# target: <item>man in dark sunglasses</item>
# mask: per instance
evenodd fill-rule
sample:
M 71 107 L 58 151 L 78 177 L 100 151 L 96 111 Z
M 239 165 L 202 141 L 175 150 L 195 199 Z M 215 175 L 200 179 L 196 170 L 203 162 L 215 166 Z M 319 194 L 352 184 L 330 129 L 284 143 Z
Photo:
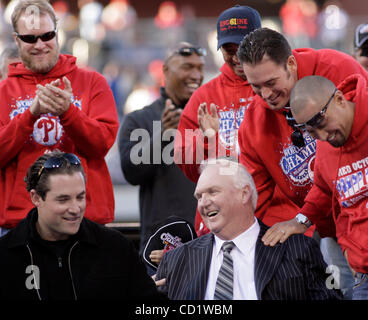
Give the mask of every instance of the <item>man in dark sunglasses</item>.
M 0 300 L 50 301 L 61 300 L 116 300 L 139 299 L 155 300 L 162 299 L 153 281 L 146 273 L 144 266 L 132 244 L 121 233 L 95 223 L 84 217 L 86 209 L 86 177 L 80 159 L 74 154 L 55 151 L 39 157 L 28 169 L 25 179 L 27 192 L 34 206 L 18 225 L 0 240 Z
M 29 164 L 40 155 L 57 148 L 63 151 L 73 151 L 84 163 L 88 172 L 87 189 L 87 217 L 96 222 L 103 224 L 112 222 L 114 218 L 114 197 L 112 184 L 105 160 L 105 156 L 115 141 L 118 128 L 117 112 L 113 96 L 106 79 L 96 72 L 77 66 L 75 56 L 60 54 L 58 41 L 56 17 L 52 5 L 47 0 L 20 0 L 15 7 L 11 17 L 15 41 L 21 59 L 20 63 L 10 65 L 7 79 L 0 83 L 0 143 L 2 147 L 0 158 L 0 164 L 3 173 L 0 178 L 0 187 L 5 194 L 0 201 L 2 208 L 8 208 L 7 212 L 0 212 L 0 227 L 7 229 L 14 228 L 21 219 L 25 217 L 32 205 L 23 189 L 23 177 Z
M 368 300 L 368 255 L 365 249 L 368 242 L 368 210 L 368 128 L 366 124 L 368 118 L 367 105 L 368 97 L 367 80 L 359 74 L 350 76 L 337 86 L 325 77 L 315 76 L 305 77 L 298 81 L 292 91 L 290 102 L 292 112 L 298 124 L 306 129 L 318 140 L 314 176 L 314 183 L 300 212 L 307 216 L 318 228 L 326 228 L 325 222 L 328 218 L 334 222 L 327 226 L 331 234 L 335 232 L 338 242 L 349 264 L 355 279 L 352 298 L 359 300 Z M 305 227 L 296 226 L 292 233 L 300 233 L 305 232 Z
M 165 86 L 160 88 L 160 97 L 150 105 L 131 113 L 127 114 L 121 127 L 119 135 L 119 148 L 121 160 L 121 167 L 127 181 L 132 184 L 140 186 L 140 213 L 141 231 L 140 250 L 142 254 L 148 240 L 155 230 L 155 225 L 169 216 L 174 215 L 194 224 L 196 202 L 193 196 L 195 184 L 188 180 L 177 166 L 173 162 L 172 147 L 170 152 L 165 152 L 173 143 L 174 135 L 179 123 L 183 109 L 191 95 L 201 86 L 204 75 L 203 71 L 206 53 L 205 49 L 187 42 L 180 42 L 168 52 L 163 67 Z M 144 130 L 143 141 L 131 138 L 134 134 Z M 148 271 L 151 275 L 155 270 L 148 265 Z

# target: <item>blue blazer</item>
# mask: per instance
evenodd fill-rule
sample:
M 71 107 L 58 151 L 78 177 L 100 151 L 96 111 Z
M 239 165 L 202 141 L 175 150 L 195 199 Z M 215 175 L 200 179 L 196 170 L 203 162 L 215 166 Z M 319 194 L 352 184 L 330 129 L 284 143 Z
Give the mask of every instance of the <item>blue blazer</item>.
M 260 232 L 257 240 L 255 254 L 255 286 L 258 299 L 263 300 L 321 300 L 342 299 L 341 291 L 328 289 L 326 285 L 326 278 L 331 275 L 326 272 L 326 265 L 316 241 L 303 235 L 296 235 L 289 237 L 287 241 L 273 247 L 265 246 L 261 240 L 268 227 L 259 220 Z M 166 253 L 163 258 L 158 269 L 156 280 L 166 278 L 166 285 L 159 289 L 166 293 L 171 300 L 204 300 L 212 255 L 214 238 L 213 234 L 207 234 Z

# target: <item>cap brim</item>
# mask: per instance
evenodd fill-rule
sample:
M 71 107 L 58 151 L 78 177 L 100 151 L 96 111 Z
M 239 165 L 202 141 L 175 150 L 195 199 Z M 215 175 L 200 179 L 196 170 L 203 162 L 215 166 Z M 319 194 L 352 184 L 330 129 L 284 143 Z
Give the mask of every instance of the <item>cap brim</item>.
M 246 35 L 246 34 L 241 36 L 240 35 L 236 35 L 224 37 L 222 38 L 218 41 L 217 50 L 223 45 L 227 43 L 234 43 L 239 45 L 243 39 Z

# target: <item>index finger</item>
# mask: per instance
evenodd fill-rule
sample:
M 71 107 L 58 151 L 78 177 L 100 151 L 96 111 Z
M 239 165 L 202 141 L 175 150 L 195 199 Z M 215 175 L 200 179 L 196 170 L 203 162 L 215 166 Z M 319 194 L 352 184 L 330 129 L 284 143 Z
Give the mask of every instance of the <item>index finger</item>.
M 155 281 L 155 283 L 157 287 L 162 286 L 166 284 L 166 278 L 162 278 L 164 279 L 161 279 L 157 281 Z

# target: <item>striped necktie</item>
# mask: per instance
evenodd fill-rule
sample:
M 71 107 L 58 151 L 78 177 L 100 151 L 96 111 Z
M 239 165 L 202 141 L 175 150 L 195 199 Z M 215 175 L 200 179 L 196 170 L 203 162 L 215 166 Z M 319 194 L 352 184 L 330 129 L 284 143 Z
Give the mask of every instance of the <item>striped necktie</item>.
M 223 261 L 219 273 L 217 280 L 215 289 L 214 300 L 233 300 L 233 260 L 230 254 L 231 250 L 236 246 L 232 241 L 228 241 L 223 243 L 221 250 L 223 251 Z

